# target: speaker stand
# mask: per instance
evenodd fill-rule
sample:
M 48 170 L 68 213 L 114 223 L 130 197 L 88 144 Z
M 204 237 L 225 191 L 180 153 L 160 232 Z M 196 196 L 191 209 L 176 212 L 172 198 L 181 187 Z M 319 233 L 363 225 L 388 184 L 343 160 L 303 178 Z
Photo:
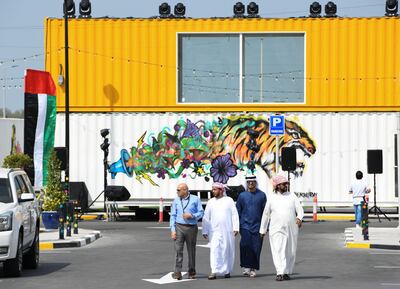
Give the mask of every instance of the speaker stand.
M 374 206 L 373 206 L 369 209 L 369 213 L 374 213 L 372 214 L 377 215 L 379 222 L 381 222 L 381 220 L 379 214 L 381 214 L 389 221 L 391 221 L 391 219 L 384 213 L 382 211 L 377 205 L 376 207 L 376 175 L 374 172 Z
M 97 200 L 104 192 L 104 189 L 95 199 L 95 200 L 91 202 L 88 206 L 87 210 L 89 210 L 89 209 Z M 81 217 L 84 213 L 83 211 L 82 211 L 79 217 L 80 219 Z
M 288 172 L 288 190 L 290 193 L 290 171 L 288 170 L 287 174 Z

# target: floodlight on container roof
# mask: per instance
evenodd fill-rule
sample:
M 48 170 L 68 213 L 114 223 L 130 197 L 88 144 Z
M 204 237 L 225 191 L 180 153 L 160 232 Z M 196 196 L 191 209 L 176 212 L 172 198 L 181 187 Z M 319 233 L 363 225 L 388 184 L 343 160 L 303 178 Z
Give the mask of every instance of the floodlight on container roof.
M 245 9 L 245 7 L 243 3 L 241 2 L 237 2 L 233 7 L 234 18 L 235 17 L 244 17 Z
M 325 17 L 337 17 L 336 12 L 337 14 L 337 7 L 335 3 L 331 1 L 329 1 L 325 6 Z
M 177 17 L 185 17 L 186 8 L 184 4 L 182 3 L 177 3 L 174 8 L 174 15 Z
M 70 18 L 75 18 L 75 12 L 76 12 L 75 8 L 75 4 L 73 0 L 68 0 L 64 1 L 64 15 L 67 14 L 67 17 Z
M 91 4 L 89 0 L 81 0 L 79 7 L 80 18 L 91 18 Z
M 321 17 L 322 7 L 320 3 L 315 1 L 316 2 L 313 2 L 310 6 L 310 17 L 314 18 Z
M 398 1 L 396 0 L 387 0 L 386 3 L 386 11 L 385 15 L 389 17 L 394 17 L 398 16 Z
M 247 5 L 247 9 L 248 17 L 259 17 L 258 12 L 259 14 L 259 7 L 255 2 L 251 2 Z
M 166 18 L 170 17 L 171 13 L 171 8 L 169 4 L 165 2 L 163 3 L 159 6 L 159 13 L 161 18 Z

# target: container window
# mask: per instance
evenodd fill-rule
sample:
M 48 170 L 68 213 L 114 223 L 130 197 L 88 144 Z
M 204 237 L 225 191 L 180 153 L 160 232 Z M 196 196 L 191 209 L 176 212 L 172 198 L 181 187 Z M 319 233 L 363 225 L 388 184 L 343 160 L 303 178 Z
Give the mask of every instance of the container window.
M 304 33 L 222 34 L 203 34 L 179 34 L 178 39 L 178 103 L 305 103 L 305 89 L 304 85 L 305 73 L 305 46 Z

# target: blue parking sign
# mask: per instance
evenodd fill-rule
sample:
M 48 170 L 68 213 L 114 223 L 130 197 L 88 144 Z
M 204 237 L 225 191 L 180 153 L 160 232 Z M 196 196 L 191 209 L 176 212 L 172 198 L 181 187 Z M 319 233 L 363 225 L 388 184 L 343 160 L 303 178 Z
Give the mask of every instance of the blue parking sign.
M 281 136 L 279 135 L 284 135 L 285 131 L 285 120 L 284 115 L 271 115 L 269 119 L 269 125 L 270 123 L 269 130 L 270 135 Z

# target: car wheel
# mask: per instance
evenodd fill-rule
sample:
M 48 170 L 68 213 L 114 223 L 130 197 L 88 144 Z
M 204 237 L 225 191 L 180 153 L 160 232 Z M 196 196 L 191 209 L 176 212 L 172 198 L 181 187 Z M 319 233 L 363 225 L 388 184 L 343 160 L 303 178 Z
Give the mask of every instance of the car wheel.
M 37 227 L 36 229 L 35 236 L 34 240 L 29 250 L 25 255 L 23 258 L 23 267 L 29 269 L 35 269 L 38 267 L 39 263 L 39 251 L 40 253 L 39 246 L 39 228 Z
M 20 233 L 18 240 L 16 257 L 12 259 L 8 260 L 6 260 L 3 266 L 4 271 L 4 275 L 8 277 L 19 277 L 21 274 L 23 265 L 22 238 L 22 234 Z

